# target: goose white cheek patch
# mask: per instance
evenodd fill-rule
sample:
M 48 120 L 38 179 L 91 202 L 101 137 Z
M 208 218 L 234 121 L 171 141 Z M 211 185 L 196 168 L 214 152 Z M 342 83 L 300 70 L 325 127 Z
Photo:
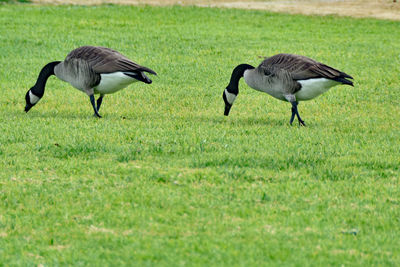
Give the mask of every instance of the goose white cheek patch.
M 231 93 L 226 90 L 228 89 L 225 89 L 225 95 L 228 102 L 228 103 L 232 105 L 235 100 L 236 96 L 236 95 Z
M 39 97 L 35 95 L 30 91 L 29 90 L 29 95 L 30 103 L 33 105 L 37 103 L 40 99 Z

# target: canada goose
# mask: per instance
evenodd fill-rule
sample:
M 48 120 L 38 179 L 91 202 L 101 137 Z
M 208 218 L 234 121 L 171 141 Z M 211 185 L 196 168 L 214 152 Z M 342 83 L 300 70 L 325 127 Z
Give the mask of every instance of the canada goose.
M 83 46 L 71 51 L 67 56 L 64 61 L 57 61 L 51 62 L 44 66 L 41 70 L 35 85 L 26 93 L 25 99 L 26 101 L 25 112 L 28 112 L 42 97 L 44 93 L 47 80 L 52 74 L 60 79 L 69 83 L 74 87 L 87 94 L 94 109 L 95 116 L 101 118 L 98 112 L 100 108 L 104 95 L 113 93 L 122 89 L 134 82 L 139 81 L 149 84 L 153 82 L 143 73 L 146 72 L 156 75 L 154 71 L 146 67 L 141 66 L 135 63 L 116 51 L 105 47 Z M 97 101 L 97 106 L 96 108 L 94 94 L 101 94 Z
M 252 88 L 259 91 L 265 92 L 274 97 L 283 101 L 287 101 L 292 103 L 290 125 L 292 123 L 296 114 L 300 125 L 306 126 L 304 122 L 300 117 L 297 107 L 299 101 L 310 100 L 327 91 L 332 87 L 339 84 L 345 84 L 353 86 L 353 82 L 346 79 L 347 78 L 353 79 L 350 75 L 304 56 L 288 54 L 277 54 L 264 60 L 257 68 L 247 64 L 243 64 L 239 65 L 233 70 L 229 84 L 223 92 L 223 99 L 225 103 L 225 110 L 224 115 L 228 116 L 231 108 L 239 92 L 238 86 L 240 78 L 244 77 L 245 82 Z

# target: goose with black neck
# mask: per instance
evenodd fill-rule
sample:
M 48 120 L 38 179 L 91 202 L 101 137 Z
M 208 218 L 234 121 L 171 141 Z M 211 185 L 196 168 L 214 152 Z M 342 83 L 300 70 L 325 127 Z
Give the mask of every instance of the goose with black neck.
M 332 87 L 341 84 L 353 86 L 353 82 L 348 79 L 353 79 L 350 75 L 307 57 L 299 55 L 287 54 L 280 54 L 267 58 L 256 68 L 247 64 L 241 64 L 234 68 L 230 81 L 223 93 L 223 99 L 225 103 L 225 108 L 224 115 L 228 116 L 230 112 L 231 108 L 239 93 L 239 80 L 243 77 L 247 85 L 252 88 L 259 91 L 264 92 L 280 100 L 290 102 L 292 106 L 291 109 L 292 112 L 290 120 L 291 125 L 296 115 L 300 125 L 305 127 L 305 122 L 302 120 L 298 111 L 298 102 L 312 99 L 327 91 Z
M 88 95 L 94 111 L 94 115 L 101 118 L 99 111 L 104 95 L 114 93 L 126 87 L 131 83 L 139 81 L 148 84 L 153 83 L 145 73 L 146 72 L 155 75 L 157 73 L 149 68 L 140 65 L 132 61 L 118 52 L 109 48 L 89 46 L 82 46 L 71 51 L 67 56 L 64 61 L 57 61 L 51 62 L 45 65 L 40 72 L 35 85 L 29 89 L 25 96 L 26 105 L 25 112 L 28 112 L 44 95 L 46 83 L 49 77 L 53 75 L 62 80 L 71 84 L 72 86 Z M 100 94 L 100 96 L 95 104 L 95 99 L 94 94 Z

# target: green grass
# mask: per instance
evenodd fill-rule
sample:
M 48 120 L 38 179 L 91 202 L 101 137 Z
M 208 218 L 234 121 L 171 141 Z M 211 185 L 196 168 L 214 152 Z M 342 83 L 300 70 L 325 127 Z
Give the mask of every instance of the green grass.
M 272 14 L 268 12 L 186 7 L 62 6 L 0 5 L 0 88 L 0 266 L 107 265 L 170 265 L 255 266 L 259 265 L 320 266 L 398 266 L 400 262 L 400 169 L 400 71 L 400 23 L 381 20 Z M 300 103 L 299 110 L 308 127 L 289 126 L 290 105 L 248 88 L 242 80 L 239 95 L 229 117 L 223 117 L 222 92 L 229 80 L 232 69 L 240 63 L 258 64 L 262 57 L 280 52 L 303 54 L 345 71 L 355 77 L 355 87 L 338 86 L 315 100 Z M 34 83 L 41 68 L 50 61 L 62 60 L 72 48 L 87 44 L 107 46 L 118 50 L 132 59 L 159 72 L 151 85 L 135 84 L 122 91 L 105 97 L 101 111 L 104 119 L 95 119 L 87 96 L 56 78 L 49 79 L 44 97 L 28 114 L 23 113 L 25 93 Z

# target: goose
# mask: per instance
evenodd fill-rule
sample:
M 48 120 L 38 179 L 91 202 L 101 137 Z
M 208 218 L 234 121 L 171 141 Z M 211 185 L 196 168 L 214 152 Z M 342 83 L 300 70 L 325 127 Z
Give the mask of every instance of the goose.
M 342 84 L 353 86 L 353 82 L 347 79 L 353 79 L 350 75 L 307 57 L 299 55 L 289 54 L 277 54 L 263 60 L 260 65 L 256 68 L 248 64 L 241 64 L 234 68 L 230 80 L 229 84 L 223 92 L 223 99 L 225 103 L 225 108 L 224 115 L 228 116 L 231 108 L 239 92 L 238 84 L 242 76 L 247 85 L 252 88 L 259 91 L 264 92 L 280 100 L 290 102 L 292 106 L 291 111 L 290 126 L 296 115 L 300 126 L 305 126 L 305 122 L 300 117 L 297 106 L 299 101 L 303 101 L 310 100 L 329 90 L 331 87 Z
M 40 72 L 35 85 L 28 90 L 25 96 L 26 103 L 25 112 L 28 112 L 43 96 L 47 80 L 52 74 L 61 80 L 70 83 L 72 86 L 88 95 L 94 111 L 94 115 L 101 119 L 99 111 L 104 95 L 114 93 L 126 87 L 133 82 L 140 81 L 150 85 L 153 82 L 146 76 L 145 72 L 156 75 L 156 72 L 147 67 L 141 66 L 114 50 L 106 47 L 82 46 L 71 51 L 66 57 L 64 61 L 57 61 L 51 62 L 45 65 Z M 100 94 L 96 104 L 94 94 Z

